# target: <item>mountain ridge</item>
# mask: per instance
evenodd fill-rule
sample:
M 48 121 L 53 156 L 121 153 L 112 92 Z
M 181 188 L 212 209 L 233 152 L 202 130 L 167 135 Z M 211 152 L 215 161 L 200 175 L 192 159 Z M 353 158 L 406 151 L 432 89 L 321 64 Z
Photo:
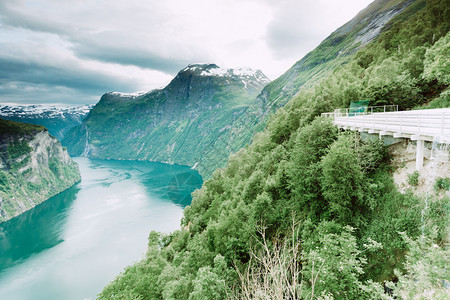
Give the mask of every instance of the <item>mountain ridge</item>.
M 92 158 L 149 160 L 188 165 L 193 166 L 201 160 L 205 149 L 210 148 L 218 136 L 225 134 L 233 121 L 246 110 L 249 104 L 270 80 L 260 71 L 247 68 L 233 69 L 223 69 L 214 64 L 192 64 L 181 70 L 166 87 L 146 92 L 127 94 L 115 92 L 106 93 L 85 118 L 82 125 L 72 129 L 67 138 L 62 143 L 67 146 L 71 155 L 85 155 Z

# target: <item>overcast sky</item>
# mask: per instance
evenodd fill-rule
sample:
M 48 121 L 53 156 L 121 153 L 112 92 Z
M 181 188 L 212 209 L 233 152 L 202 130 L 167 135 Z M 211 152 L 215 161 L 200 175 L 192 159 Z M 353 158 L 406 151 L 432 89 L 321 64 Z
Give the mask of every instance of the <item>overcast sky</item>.
M 50 103 L 84 104 L 97 102 L 103 93 L 111 91 L 129 92 L 146 91 L 164 86 L 182 69 L 192 63 L 214 63 L 222 67 L 249 67 L 262 70 L 271 80 L 275 79 L 315 47 L 336 29 L 348 21 L 372 1 L 366 0 L 122 0 L 0 0 L 0 104 L 9 103 L 33 104 Z

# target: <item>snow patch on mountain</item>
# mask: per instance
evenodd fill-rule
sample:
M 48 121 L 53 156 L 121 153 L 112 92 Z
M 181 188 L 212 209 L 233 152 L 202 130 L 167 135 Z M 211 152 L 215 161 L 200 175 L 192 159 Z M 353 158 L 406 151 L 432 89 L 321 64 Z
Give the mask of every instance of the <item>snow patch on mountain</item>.
M 258 79 L 262 79 L 266 78 L 260 70 L 254 70 L 250 68 L 246 67 L 240 68 L 222 68 L 219 67 L 215 68 L 208 68 L 204 70 L 199 74 L 202 76 L 236 76 L 244 78 L 248 78 L 250 77 Z
M 47 118 L 63 118 L 67 115 L 80 116 L 84 116 L 88 114 L 91 109 L 92 109 L 93 105 L 73 106 L 44 105 L 0 105 L 0 117 L 12 117 L 10 116 L 33 118 L 33 117 L 40 118 L 44 116 Z
M 122 97 L 135 98 L 146 94 L 150 92 L 148 91 L 140 91 L 136 92 L 129 93 L 117 92 L 111 92 L 108 94 L 112 95 L 116 95 Z
M 263 83 L 267 83 L 271 81 L 265 76 L 261 70 L 255 70 L 248 67 L 228 68 L 222 68 L 214 64 L 191 64 L 187 66 L 187 67 L 180 71 L 180 73 L 186 72 L 190 72 L 202 76 L 207 76 L 230 77 L 239 77 L 243 79 L 251 79 L 259 81 Z

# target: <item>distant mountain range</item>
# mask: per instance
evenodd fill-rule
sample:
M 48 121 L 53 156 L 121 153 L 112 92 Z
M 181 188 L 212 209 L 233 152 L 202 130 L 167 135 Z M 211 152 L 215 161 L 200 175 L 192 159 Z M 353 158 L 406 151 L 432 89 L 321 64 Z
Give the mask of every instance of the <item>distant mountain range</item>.
M 92 108 L 94 105 L 74 106 L 37 105 L 0 105 L 0 118 L 13 121 L 33 124 L 45 126 L 51 134 L 59 140 L 61 140 L 67 131 L 73 127 L 81 123 L 84 118 Z

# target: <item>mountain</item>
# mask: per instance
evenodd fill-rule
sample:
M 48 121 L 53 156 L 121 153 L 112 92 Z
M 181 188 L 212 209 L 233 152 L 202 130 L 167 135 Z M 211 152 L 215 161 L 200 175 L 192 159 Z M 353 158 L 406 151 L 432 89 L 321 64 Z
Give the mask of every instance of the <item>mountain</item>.
M 226 167 L 218 170 L 194 193 L 191 205 L 186 207 L 180 229 L 170 234 L 151 232 L 148 239 L 148 250 L 142 260 L 128 267 L 99 294 L 99 299 L 123 298 L 140 299 L 400 299 L 449 299 L 448 278 L 449 207 L 448 186 L 442 185 L 450 178 L 438 178 L 426 195 L 414 195 L 414 187 L 403 193 L 398 190 L 392 175 L 403 166 L 392 163 L 388 148 L 377 138 L 373 141 L 362 141 L 358 132 L 340 132 L 328 118 L 321 118 L 319 114 L 348 106 L 352 101 L 364 99 L 372 105 L 396 104 L 402 109 L 413 108 L 450 107 L 450 63 L 448 56 L 450 45 L 450 8 L 447 0 L 384 1 L 377 0 L 355 18 L 335 32 L 341 34 L 347 32 L 350 36 L 334 42 L 329 38 L 281 77 L 267 86 L 254 104 L 248 108 L 240 123 L 264 127 L 253 139 L 252 143 L 229 157 Z M 236 128 L 229 131 L 240 143 L 252 128 Z M 417 176 L 430 180 L 433 175 L 424 171 Z M 287 102 L 267 119 L 280 101 Z M 341 42 L 354 46 L 337 51 Z M 438 167 L 448 169 L 448 162 Z
M 37 105 L 4 105 L 0 107 L 0 118 L 2 119 L 32 124 L 41 125 L 47 128 L 49 132 L 59 140 L 62 140 L 66 132 L 75 126 L 80 124 L 93 106 L 94 105 L 74 106 L 59 106 Z
M 70 155 L 83 155 L 93 158 L 139 160 L 149 160 L 195 166 L 221 135 L 228 135 L 232 123 L 244 113 L 269 80 L 261 71 L 255 71 L 247 68 L 233 69 L 225 69 L 213 64 L 195 64 L 184 68 L 165 88 L 151 91 L 146 93 L 128 94 L 114 92 L 105 94 L 90 112 L 81 125 L 73 128 L 62 142 L 68 147 Z
M 279 108 L 283 106 L 299 92 L 302 87 L 310 88 L 332 73 L 336 68 L 349 62 L 354 55 L 372 41 L 377 38 L 379 34 L 389 29 L 391 20 L 414 1 L 382 0 L 384 1 L 375 1 L 351 20 L 335 31 L 329 36 L 316 48 L 296 63 L 282 75 L 268 84 L 251 104 L 244 114 L 234 122 L 227 135 L 222 135 L 207 153 L 199 167 L 199 172 L 208 176 L 217 168 L 224 166 L 229 155 L 237 151 L 250 142 L 255 133 L 263 130 L 272 114 Z
M 0 223 L 16 216 L 70 187 L 80 180 L 80 176 L 77 165 L 72 161 L 67 152 L 57 140 L 43 126 L 3 120 L 0 119 Z

